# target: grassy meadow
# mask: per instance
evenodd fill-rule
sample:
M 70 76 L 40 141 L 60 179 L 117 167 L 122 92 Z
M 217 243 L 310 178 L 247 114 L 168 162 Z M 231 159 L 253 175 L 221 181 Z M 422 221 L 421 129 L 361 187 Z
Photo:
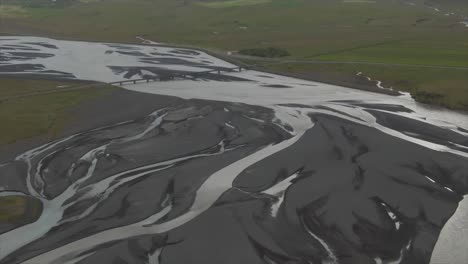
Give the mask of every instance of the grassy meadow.
M 38 218 L 42 210 L 42 206 L 40 202 L 36 199 L 30 197 L 24 196 L 6 196 L 0 197 L 0 224 L 23 225 L 33 220 Z

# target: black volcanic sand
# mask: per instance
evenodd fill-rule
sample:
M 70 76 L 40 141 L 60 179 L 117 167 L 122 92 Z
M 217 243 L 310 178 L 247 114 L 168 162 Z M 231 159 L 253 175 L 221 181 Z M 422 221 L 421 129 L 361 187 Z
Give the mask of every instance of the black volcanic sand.
M 455 211 L 462 196 L 468 193 L 468 160 L 452 154 L 434 151 L 383 133 L 375 129 L 330 115 L 310 114 L 314 126 L 295 144 L 247 168 L 235 180 L 231 189 L 225 192 L 211 208 L 186 224 L 165 233 L 132 237 L 99 245 L 94 248 L 95 253 L 78 263 L 147 263 L 150 254 L 163 263 L 326 263 L 335 259 L 340 263 L 376 263 L 375 258 L 385 262 L 401 258 L 401 263 L 428 263 L 434 246 L 442 227 Z M 98 163 L 94 174 L 81 185 L 75 196 L 67 202 L 73 204 L 64 211 L 64 219 L 77 219 L 53 227 L 47 234 L 3 259 L 0 263 L 15 264 L 63 245 L 115 227 L 120 227 L 141 221 L 171 204 L 173 209 L 157 223 L 167 222 L 187 212 L 196 197 L 198 189 L 211 174 L 271 144 L 279 143 L 292 136 L 271 122 L 274 116 L 270 109 L 239 104 L 197 100 L 184 100 L 129 92 L 117 95 L 113 105 L 104 101 L 88 109 L 93 118 L 87 123 L 86 115 L 77 123 L 87 124 L 79 129 L 82 133 L 40 154 L 31 161 L 33 174 L 37 170 L 46 185 L 33 184 L 36 190 L 42 190 L 46 199 L 53 199 L 86 174 L 91 165 L 90 161 L 79 158 L 92 149 L 106 145 L 106 150 L 97 156 Z M 410 132 L 432 142 L 455 142 L 466 147 L 466 140 L 454 133 L 444 133 L 439 128 L 387 113 L 382 113 L 368 105 L 370 113 L 375 115 L 380 123 L 392 128 Z M 26 167 L 24 162 L 16 161 L 0 168 L 0 186 L 12 191 L 28 192 L 25 184 Z M 95 196 L 84 198 L 79 193 L 85 193 L 105 179 L 122 172 L 126 172 L 119 178 L 136 177 L 118 188 L 107 197 Z M 297 172 L 292 184 L 284 191 L 284 198 L 276 216 L 272 216 L 273 206 L 282 199 L 263 192 Z M 194 157 L 155 172 L 143 166 L 186 157 Z M 156 119 L 147 113 L 165 107 L 159 114 L 165 114 L 160 125 L 141 135 Z M 79 216 L 97 202 L 97 207 L 86 217 Z M 109 127 L 89 130 L 106 122 Z M 134 98 L 131 105 L 125 98 Z M 125 119 L 131 122 L 117 124 Z M 136 172 L 127 170 L 141 168 Z
M 7 219 L 0 220 L 0 229 L 2 233 L 6 232 L 24 225 L 34 222 L 41 214 L 42 210 L 42 206 L 41 202 L 37 199 L 32 197 L 26 196 L 18 196 L 12 195 L 7 197 L 0 197 L 0 210 L 2 218 L 6 215 L 8 215 Z M 11 201 L 11 200 L 15 201 L 16 205 L 8 205 Z

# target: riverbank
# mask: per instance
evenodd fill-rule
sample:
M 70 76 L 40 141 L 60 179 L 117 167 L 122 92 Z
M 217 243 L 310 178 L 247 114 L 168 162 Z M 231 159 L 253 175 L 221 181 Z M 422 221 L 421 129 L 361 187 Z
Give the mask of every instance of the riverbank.
M 12 112 L 9 106 L 4 103 L 0 104 L 1 113 L 0 120 L 4 126 L 1 133 L 4 140 L 0 146 L 0 161 L 6 161 L 14 158 L 19 154 L 27 150 L 56 139 L 66 137 L 87 130 L 113 124 L 142 118 L 156 109 L 164 107 L 179 99 L 172 97 L 151 95 L 134 92 L 118 88 L 104 88 L 99 86 L 78 91 L 82 94 L 73 104 L 63 99 L 76 97 L 77 92 L 63 92 L 56 94 L 44 96 L 34 96 L 10 101 L 9 104 L 17 105 L 16 110 L 19 106 L 24 117 L 20 116 L 18 112 Z M 61 101 L 66 104 L 55 109 L 43 108 L 49 104 L 56 104 Z M 37 117 L 44 113 L 46 117 L 45 121 Z M 52 121 L 50 115 L 60 115 Z M 6 120 L 15 120 L 15 122 L 6 124 Z M 42 82 L 36 82 L 36 86 Z M 28 107 L 24 108 L 26 102 Z M 35 104 L 39 108 L 34 108 Z

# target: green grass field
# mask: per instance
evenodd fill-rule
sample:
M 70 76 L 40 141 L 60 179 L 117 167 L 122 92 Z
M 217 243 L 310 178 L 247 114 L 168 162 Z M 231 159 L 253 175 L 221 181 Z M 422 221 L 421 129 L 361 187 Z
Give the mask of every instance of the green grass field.
M 10 18 L 21 17 L 25 16 L 27 12 L 23 7 L 15 5 L 4 5 L 0 6 L 0 17 L 5 18 Z
M 0 197 L 0 223 L 9 223 L 11 224 L 24 222 L 31 219 L 37 218 L 40 214 L 42 207 L 39 201 L 35 199 L 29 197 L 23 196 L 16 196 L 6 196 Z
M 440 89 L 433 86 L 439 83 L 442 88 L 439 92 L 451 98 L 466 94 L 468 83 L 465 78 L 450 79 L 452 75 L 468 75 L 468 29 L 460 23 L 460 15 L 468 15 L 468 4 L 458 0 L 432 1 L 440 5 L 440 13 L 427 6 L 428 1 L 416 0 L 416 7 L 398 0 L 357 1 L 327 0 L 241 0 L 217 1 L 173 0 L 108 0 L 85 3 L 78 3 L 62 8 L 23 8 L 22 16 L 5 18 L 0 27 L 0 31 L 10 33 L 21 33 L 75 39 L 127 42 L 137 42 L 136 35 L 156 41 L 199 47 L 220 51 L 237 51 L 243 49 L 276 47 L 285 49 L 292 55 L 285 59 L 293 59 L 344 62 L 364 62 L 421 65 L 466 68 L 464 72 L 452 73 L 452 69 L 441 69 L 430 72 L 436 76 L 429 76 L 425 68 L 408 71 L 407 67 L 393 67 L 389 70 L 362 66 L 359 71 L 367 72 L 375 78 L 394 83 L 396 89 Z M 337 71 L 336 67 L 309 66 L 309 70 L 326 70 Z M 447 99 L 441 104 L 454 108 L 460 108 L 460 104 L 451 104 L 452 100 Z M 305 67 L 295 65 L 280 69 L 296 71 Z M 463 97 L 462 108 L 468 103 L 468 97 Z M 401 83 L 417 83 L 418 86 L 401 85 Z M 457 15 L 444 15 L 448 12 L 457 12 Z M 419 82 L 426 78 L 434 82 Z
M 0 78 L 0 123 L 4 129 L 0 130 L 0 145 L 4 144 L 13 143 L 21 139 L 44 135 L 54 138 L 68 119 L 74 118 L 67 112 L 82 102 L 100 96 L 102 96 L 116 88 L 105 86 L 101 87 L 95 86 L 88 86 L 85 88 L 67 91 L 65 85 L 71 88 L 81 84 L 74 82 L 65 82 L 38 80 L 28 80 L 10 79 Z M 44 93 L 61 86 L 63 91 L 55 91 L 49 94 Z

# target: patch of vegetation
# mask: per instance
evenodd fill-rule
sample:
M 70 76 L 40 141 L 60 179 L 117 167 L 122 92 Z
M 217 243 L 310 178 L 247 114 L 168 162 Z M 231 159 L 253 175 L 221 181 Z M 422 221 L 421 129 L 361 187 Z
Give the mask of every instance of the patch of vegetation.
M 74 118 L 68 115 L 68 110 L 87 100 L 104 95 L 116 88 L 105 86 L 87 86 L 83 88 L 75 90 L 68 90 L 64 86 L 63 91 L 53 90 L 64 85 L 63 82 L 36 80 L 22 80 L 0 79 L 0 122 L 2 125 L 0 132 L 0 145 L 3 144 L 13 143 L 18 140 L 42 135 L 46 135 L 52 138 L 56 136 L 67 120 Z M 69 88 L 81 84 L 74 82 L 69 84 Z
M 251 56 L 261 57 L 268 58 L 276 58 L 290 56 L 289 52 L 287 50 L 279 48 L 270 47 L 268 48 L 261 48 L 243 49 L 239 51 L 239 54 Z
M 200 2 L 199 4 L 206 7 L 213 8 L 222 8 L 237 7 L 255 5 L 256 5 L 268 3 L 272 0 L 228 0 L 228 1 Z
M 66 89 L 78 85 L 83 84 L 79 82 L 61 81 L 55 80 L 45 80 L 23 79 L 19 80 L 14 78 L 0 78 L 0 101 L 5 98 L 12 97 L 16 97 L 30 94 L 35 93 L 40 93 L 50 91 L 54 91 L 58 89 Z
M 442 77 L 432 82 L 427 82 L 422 86 L 418 87 L 418 89 L 414 91 L 410 91 L 412 96 L 416 101 L 429 104 L 434 104 L 446 107 L 453 109 L 459 109 L 468 111 L 468 73 L 467 71 L 466 76 L 455 76 L 452 74 L 447 74 L 453 78 L 449 79 L 451 77 L 442 78 Z
M 27 222 L 31 222 L 40 215 L 42 209 L 42 205 L 38 200 L 23 196 L 17 196 L 13 195 L 13 196 L 0 197 L 0 222 L 7 223 L 15 223 L 27 221 Z
M 419 102 L 426 103 L 442 104 L 442 99 L 443 101 L 444 96 L 443 94 L 431 92 L 423 91 L 414 91 L 416 92 L 412 92 L 411 94 L 414 99 Z

